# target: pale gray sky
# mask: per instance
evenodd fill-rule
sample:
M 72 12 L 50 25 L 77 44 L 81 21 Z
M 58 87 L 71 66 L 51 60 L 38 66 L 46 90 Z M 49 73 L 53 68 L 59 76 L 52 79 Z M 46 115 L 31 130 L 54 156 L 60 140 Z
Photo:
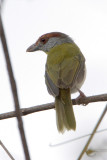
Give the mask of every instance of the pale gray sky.
M 53 31 L 58 31 L 63 32 L 71 36 L 78 45 L 86 58 L 87 74 L 86 80 L 81 90 L 88 96 L 107 92 L 107 20 L 107 0 L 33 0 L 5 0 L 2 15 L 10 54 L 18 89 L 21 107 L 28 107 L 55 101 L 48 93 L 45 84 L 44 76 L 45 68 L 46 56 L 44 52 L 26 53 L 27 48 L 38 39 L 38 37 L 45 33 Z M 54 144 L 68 140 L 90 133 L 93 129 L 106 104 L 105 102 L 103 103 L 95 103 L 87 105 L 86 107 L 82 106 L 74 106 L 74 110 L 77 123 L 77 128 L 75 132 L 71 131 L 62 135 L 58 133 L 56 126 L 55 111 L 51 110 L 32 114 L 23 118 L 28 143 L 31 157 L 32 160 L 38 159 L 39 160 L 45 159 L 58 160 L 75 160 L 77 159 L 87 140 L 87 138 L 63 145 L 59 147 L 49 147 L 50 143 Z M 0 121 L 0 139 L 6 146 L 16 160 L 24 160 L 23 152 L 16 121 L 14 117 L 14 119 Z M 0 43 L 0 93 L 1 98 L 0 101 L 0 113 L 10 111 L 14 109 L 13 104 L 10 87 L 8 80 L 2 48 Z M 90 146 L 94 149 L 98 148 L 107 148 L 107 132 L 96 135 Z M 102 154 L 98 154 L 91 159 L 96 160 L 102 160 L 107 157 L 107 152 Z M 107 115 L 101 124 L 99 129 L 103 129 L 107 127 Z M 90 160 L 90 158 L 84 155 L 83 160 Z M 75 97 L 79 94 L 76 94 L 71 97 Z

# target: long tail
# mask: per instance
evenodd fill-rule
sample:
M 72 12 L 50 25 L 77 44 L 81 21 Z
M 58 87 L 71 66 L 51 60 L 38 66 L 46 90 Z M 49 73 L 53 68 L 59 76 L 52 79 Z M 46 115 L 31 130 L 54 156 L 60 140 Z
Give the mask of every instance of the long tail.
M 66 130 L 71 130 L 71 129 L 75 130 L 76 128 L 76 123 L 73 110 L 72 103 L 70 96 L 70 90 L 69 88 L 67 89 L 60 89 L 59 96 L 56 97 L 55 100 L 56 116 L 57 125 L 58 131 L 63 133 Z

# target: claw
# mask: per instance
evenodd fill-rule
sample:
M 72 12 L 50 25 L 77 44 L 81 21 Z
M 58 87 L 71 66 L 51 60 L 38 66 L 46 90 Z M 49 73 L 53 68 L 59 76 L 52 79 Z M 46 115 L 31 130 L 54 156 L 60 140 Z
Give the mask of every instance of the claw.
M 79 100 L 86 97 L 86 96 L 79 88 L 78 91 L 80 95 L 75 99 L 78 104 L 78 102 Z M 84 104 L 82 105 L 85 106 L 88 104 L 88 103 Z

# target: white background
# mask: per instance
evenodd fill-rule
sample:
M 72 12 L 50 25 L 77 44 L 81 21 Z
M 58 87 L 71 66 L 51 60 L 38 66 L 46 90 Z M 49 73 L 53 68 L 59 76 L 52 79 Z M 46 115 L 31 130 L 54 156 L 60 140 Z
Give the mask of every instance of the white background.
M 17 84 L 21 107 L 28 107 L 52 102 L 55 100 L 48 93 L 45 85 L 44 74 L 45 70 L 46 54 L 40 51 L 31 53 L 26 53 L 26 49 L 33 43 L 43 34 L 48 32 L 57 31 L 63 32 L 71 36 L 76 43 L 80 48 L 86 58 L 87 74 L 86 80 L 81 90 L 88 96 L 105 93 L 107 93 L 107 0 L 5 0 L 2 12 L 2 17 L 6 35 L 12 63 Z M 33 160 L 41 160 L 45 159 L 58 160 L 76 160 L 81 152 L 88 138 L 88 137 L 83 139 L 65 144 L 58 147 L 50 147 L 49 144 L 57 144 L 64 141 L 79 137 L 86 134 L 91 133 L 103 110 L 106 103 L 93 103 L 86 106 L 74 106 L 74 109 L 77 125 L 76 131 L 65 132 L 63 135 L 59 134 L 56 127 L 55 110 L 50 110 L 36 113 L 23 117 L 25 131 L 30 152 L 31 158 Z M 0 139 L 5 145 L 16 160 L 24 160 L 23 151 L 21 143 L 16 118 L 9 119 L 0 121 Z M 0 113 L 2 113 L 14 110 L 13 102 L 4 59 L 2 47 L 0 42 Z M 90 146 L 93 149 L 103 149 L 107 148 L 107 131 L 99 134 L 96 134 Z M 98 153 L 93 157 L 88 157 L 84 154 L 83 160 L 106 160 L 107 156 L 107 152 L 105 153 Z M 99 130 L 107 127 L 107 114 L 101 123 Z M 71 96 L 74 98 L 79 94 L 77 94 Z

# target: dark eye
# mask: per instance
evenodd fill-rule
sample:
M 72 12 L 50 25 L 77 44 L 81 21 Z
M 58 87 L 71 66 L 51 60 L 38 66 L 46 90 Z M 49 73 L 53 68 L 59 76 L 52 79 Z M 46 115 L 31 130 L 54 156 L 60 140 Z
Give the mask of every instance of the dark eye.
M 46 40 L 47 39 L 42 38 L 41 41 L 42 42 L 44 43 Z

